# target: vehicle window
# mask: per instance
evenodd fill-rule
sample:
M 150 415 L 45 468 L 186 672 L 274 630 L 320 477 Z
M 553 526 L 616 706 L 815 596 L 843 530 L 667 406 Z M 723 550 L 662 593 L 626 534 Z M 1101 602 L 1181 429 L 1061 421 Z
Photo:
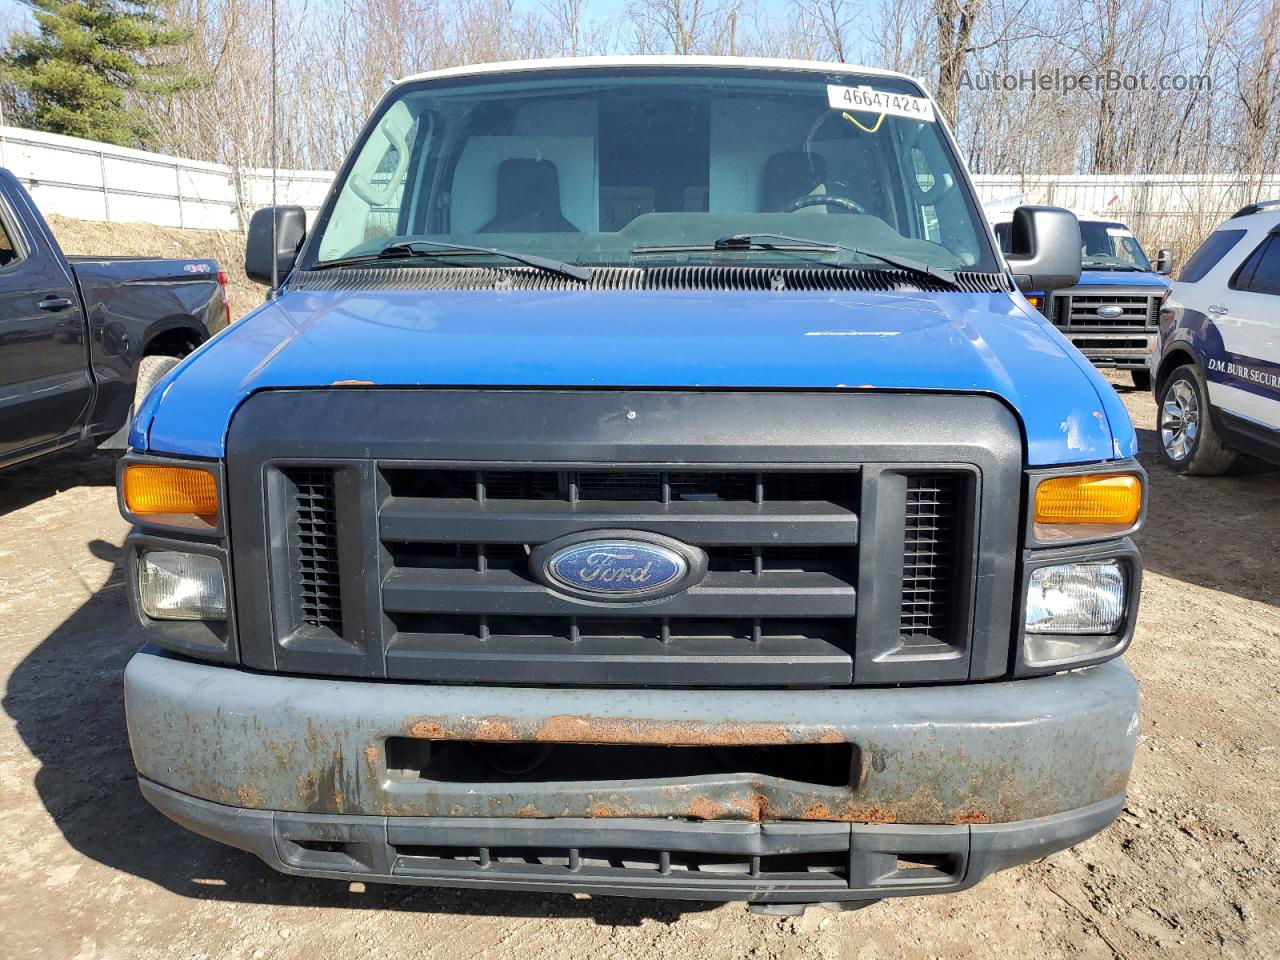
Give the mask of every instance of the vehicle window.
M 1000 270 L 952 151 L 936 122 L 891 113 L 879 114 L 832 108 L 827 86 L 868 87 L 913 98 L 921 93 L 910 81 L 891 78 L 780 71 L 633 67 L 455 78 L 408 85 L 388 102 L 368 127 L 308 247 L 310 263 L 375 253 L 388 245 L 413 240 L 492 247 L 595 265 L 671 262 L 807 262 L 833 258 L 859 260 L 848 252 L 708 251 L 716 239 L 732 233 L 777 233 L 904 256 L 949 269 Z
M 1270 294 L 1280 294 L 1280 237 L 1270 236 L 1263 241 L 1244 263 L 1233 278 L 1230 285 L 1234 289 Z
M 4 267 L 16 262 L 20 259 L 20 253 L 13 243 L 9 231 L 2 218 L 0 218 L 0 268 Z
M 1190 257 L 1176 279 L 1181 282 L 1196 282 L 1200 280 L 1219 263 L 1225 254 L 1234 247 L 1247 231 L 1240 229 L 1214 231 Z
M 1082 241 L 1082 268 L 1097 270 L 1117 270 L 1151 272 L 1153 268 L 1132 232 L 1120 222 L 1086 221 L 1081 220 L 1080 225 Z
M 367 140 L 347 178 L 347 189 L 366 205 L 361 220 L 360 243 L 378 241 L 396 235 L 401 218 L 405 184 L 411 159 L 411 146 L 417 137 L 417 120 L 400 104 L 388 111 L 375 136 Z

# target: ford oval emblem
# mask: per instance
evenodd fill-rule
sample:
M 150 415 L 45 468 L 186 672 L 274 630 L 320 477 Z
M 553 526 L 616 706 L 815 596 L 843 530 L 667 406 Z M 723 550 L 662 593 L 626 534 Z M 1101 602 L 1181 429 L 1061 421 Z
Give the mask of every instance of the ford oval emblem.
M 637 531 L 590 531 L 557 539 L 539 547 L 530 555 L 532 570 L 547 586 L 582 598 L 600 601 L 623 601 L 654 600 L 682 591 L 700 580 L 706 569 L 706 556 L 701 550 L 668 537 Z
M 1112 304 L 1098 307 L 1095 312 L 1099 318 L 1108 319 L 1113 319 L 1118 318 L 1123 315 L 1123 309 L 1121 306 Z

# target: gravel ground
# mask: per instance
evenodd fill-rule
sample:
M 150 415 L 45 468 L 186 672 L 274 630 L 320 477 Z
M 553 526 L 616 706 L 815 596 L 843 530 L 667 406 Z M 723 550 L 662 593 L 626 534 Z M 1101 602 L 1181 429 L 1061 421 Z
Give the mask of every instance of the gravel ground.
M 1280 957 L 1280 722 L 1280 473 L 1257 467 L 1226 479 L 1177 479 L 1153 459 L 1153 434 L 1143 429 L 1144 459 L 1152 475 L 1151 514 L 1140 541 L 1147 565 L 1142 616 L 1129 661 L 1141 681 L 1144 701 L 1139 754 L 1126 811 L 1111 829 L 1071 851 L 996 876 L 973 890 L 947 897 L 889 901 L 849 915 L 812 910 L 802 918 L 753 917 L 744 906 L 455 892 L 301 880 L 274 874 L 253 858 L 189 834 L 155 813 L 137 794 L 119 699 L 122 668 L 135 648 L 118 559 L 126 527 L 115 511 L 110 459 L 63 456 L 0 475 L 0 666 L 4 683 L 0 738 L 0 956 L 7 958 L 353 958 L 614 957 L 903 958 L 1203 956 L 1253 958 Z M 1148 395 L 1124 393 L 1138 426 L 1150 428 L 1155 411 Z

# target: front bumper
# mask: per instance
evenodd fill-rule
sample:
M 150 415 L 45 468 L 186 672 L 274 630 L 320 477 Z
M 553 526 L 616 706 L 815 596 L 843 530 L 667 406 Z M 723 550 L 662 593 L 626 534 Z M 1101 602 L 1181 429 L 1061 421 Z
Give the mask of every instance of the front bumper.
M 1157 335 L 1147 332 L 1127 332 L 1115 333 L 1061 331 L 1095 366 L 1128 369 L 1147 369 L 1151 364 L 1151 358 Z
M 862 690 L 627 690 L 459 687 L 269 675 L 190 661 L 147 648 L 132 659 L 124 676 L 130 742 L 148 799 L 173 819 L 203 834 L 254 852 L 277 869 L 313 875 L 454 885 L 777 902 L 819 902 L 961 889 L 989 872 L 1070 846 L 1105 826 L 1118 813 L 1133 758 L 1137 726 L 1137 685 L 1122 661 L 1049 677 L 997 683 Z M 603 750 L 626 745 L 721 747 L 852 744 L 849 782 L 836 786 L 752 773 L 603 781 L 584 768 L 580 779 L 513 777 L 504 783 L 406 777 L 387 766 L 387 741 L 588 744 Z M 844 869 L 777 870 L 809 857 Z M 590 856 L 592 850 L 624 851 L 616 856 Z

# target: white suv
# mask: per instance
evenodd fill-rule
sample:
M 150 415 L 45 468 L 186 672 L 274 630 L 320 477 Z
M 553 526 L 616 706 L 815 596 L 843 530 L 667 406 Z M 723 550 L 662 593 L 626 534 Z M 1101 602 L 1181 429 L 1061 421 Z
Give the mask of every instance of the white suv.
M 1159 333 L 1152 362 L 1161 452 L 1168 467 L 1183 474 L 1212 475 L 1228 470 L 1240 450 L 1280 464 L 1280 199 L 1244 207 L 1212 233 L 1193 254 L 1166 295 L 1160 312 Z

